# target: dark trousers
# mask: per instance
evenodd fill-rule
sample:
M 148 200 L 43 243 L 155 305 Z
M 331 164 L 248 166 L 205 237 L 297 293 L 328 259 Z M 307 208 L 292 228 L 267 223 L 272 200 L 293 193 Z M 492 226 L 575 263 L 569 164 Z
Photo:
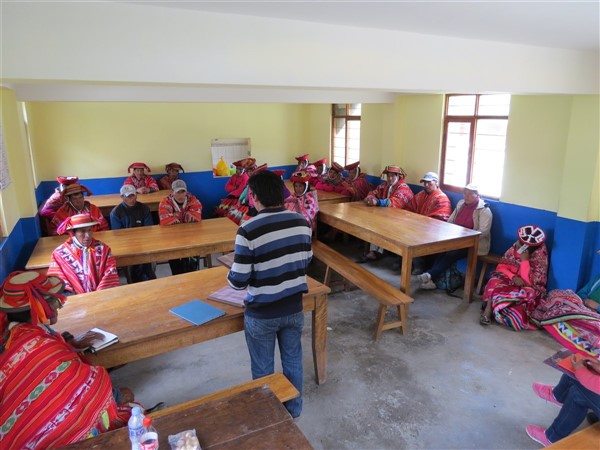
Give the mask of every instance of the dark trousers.
M 199 259 L 195 257 L 189 257 L 191 258 L 186 258 L 169 260 L 169 265 L 171 269 L 172 275 L 181 274 L 191 272 L 198 270 L 199 264 Z
M 437 254 L 432 266 L 428 271 L 432 278 L 435 278 L 441 274 L 445 271 L 455 262 L 463 258 L 467 257 L 468 251 L 467 249 L 460 249 L 447 252 L 441 254 Z
M 153 267 L 151 263 L 144 264 L 136 265 L 129 266 L 130 273 L 131 283 L 135 283 L 148 280 L 156 279 L 156 275 L 154 271 Z

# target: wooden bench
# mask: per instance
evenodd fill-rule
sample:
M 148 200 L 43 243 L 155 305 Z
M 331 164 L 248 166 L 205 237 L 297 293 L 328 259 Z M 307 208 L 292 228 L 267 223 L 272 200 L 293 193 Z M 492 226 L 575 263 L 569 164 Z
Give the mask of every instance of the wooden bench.
M 375 298 L 380 304 L 377 317 L 377 326 L 375 336 L 375 341 L 379 338 L 382 331 L 399 327 L 402 334 L 408 331 L 408 305 L 414 301 L 411 297 L 378 277 L 364 268 L 318 240 L 313 240 L 312 247 L 314 257 L 326 265 L 324 284 L 329 285 L 332 270 Z M 399 321 L 385 323 L 385 315 L 388 307 L 397 307 Z
M 566 437 L 545 448 L 556 450 L 577 450 L 600 449 L 600 421 L 594 424 Z
M 278 399 L 283 403 L 299 396 L 299 392 L 282 373 L 275 373 L 270 375 L 222 390 L 209 394 L 199 398 L 163 409 L 149 414 L 150 417 L 155 418 L 168 415 L 172 413 L 196 406 L 210 401 L 223 399 L 244 391 L 263 386 L 268 386 Z
M 486 255 L 482 255 L 478 256 L 478 260 L 482 262 L 482 265 L 476 291 L 477 295 L 482 293 L 483 283 L 489 264 L 497 265 L 502 257 L 502 256 L 494 254 L 488 254 Z

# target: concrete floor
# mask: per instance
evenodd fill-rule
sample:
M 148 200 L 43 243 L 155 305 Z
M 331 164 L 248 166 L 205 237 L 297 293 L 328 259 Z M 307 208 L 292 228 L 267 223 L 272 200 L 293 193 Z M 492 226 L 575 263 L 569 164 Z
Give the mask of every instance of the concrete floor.
M 483 327 L 478 323 L 480 301 L 469 303 L 439 291 L 420 291 L 413 288 L 414 303 L 410 308 L 410 332 L 403 336 L 396 330 L 385 331 L 377 342 L 373 341 L 378 302 L 360 291 L 338 292 L 329 296 L 328 380 L 321 387 L 315 383 L 311 352 L 310 321 L 306 321 L 303 339 L 304 355 L 304 410 L 298 425 L 316 449 L 537 449 L 541 447 L 526 435 L 524 428 L 530 423 L 548 427 L 558 412 L 558 408 L 539 399 L 530 388 L 533 380 L 555 385 L 560 376 L 560 372 L 543 364 L 543 360 L 562 348 L 553 338 L 543 331 L 513 332 L 498 325 Z M 249 358 L 242 332 L 130 364 L 112 373 L 114 385 L 131 387 L 140 401 L 148 407 L 162 400 L 172 405 L 250 380 Z M 391 256 L 365 266 L 387 281 L 398 286 L 399 272 L 390 270 Z M 336 245 L 351 257 L 359 256 L 362 245 L 352 243 Z M 310 271 L 318 280 L 323 268 L 315 262 Z M 168 265 L 158 265 L 159 276 L 170 274 Z

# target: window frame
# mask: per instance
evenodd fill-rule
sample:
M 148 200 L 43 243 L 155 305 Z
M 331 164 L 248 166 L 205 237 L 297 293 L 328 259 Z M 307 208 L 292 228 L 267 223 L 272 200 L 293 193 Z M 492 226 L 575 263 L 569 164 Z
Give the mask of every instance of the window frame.
M 335 156 L 334 157 L 335 144 L 334 146 L 335 138 L 335 127 L 336 119 L 344 119 L 346 129 L 344 147 L 344 164 L 340 164 L 344 166 L 348 165 L 348 128 L 349 130 L 348 123 L 350 121 L 356 121 L 361 122 L 362 112 L 362 103 L 361 106 L 361 115 L 352 115 L 348 114 L 351 108 L 351 104 L 341 104 L 331 104 L 331 160 L 333 163 Z M 346 109 L 346 115 L 336 115 L 336 105 L 345 105 Z M 359 151 L 360 153 L 360 146 Z
M 464 186 L 456 186 L 445 183 L 444 178 L 446 162 L 446 154 L 449 123 L 469 123 L 471 126 L 469 135 L 467 178 L 465 185 L 471 183 L 475 152 L 475 139 L 477 132 L 478 120 L 509 120 L 509 115 L 479 115 L 479 107 L 480 97 L 493 94 L 458 94 L 454 93 L 445 95 L 444 117 L 440 169 L 440 189 L 447 190 L 453 192 L 462 193 Z M 448 110 L 451 97 L 458 97 L 461 96 L 475 96 L 474 115 L 448 115 Z M 499 200 L 499 197 L 485 195 L 485 197 L 490 199 Z

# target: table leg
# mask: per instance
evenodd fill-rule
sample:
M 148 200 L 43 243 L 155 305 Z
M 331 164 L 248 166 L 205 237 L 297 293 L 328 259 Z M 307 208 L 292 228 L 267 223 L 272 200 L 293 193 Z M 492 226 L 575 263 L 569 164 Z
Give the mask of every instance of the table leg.
M 474 241 L 474 245 L 468 249 L 467 265 L 467 269 L 465 278 L 464 291 L 464 299 L 470 302 L 473 300 L 473 295 L 476 272 L 477 261 L 478 247 L 479 236 L 478 235 Z
M 407 254 L 402 256 L 402 261 L 400 287 L 401 291 L 402 291 L 408 295 L 410 295 L 412 264 L 412 254 Z
M 328 297 L 326 294 L 315 297 L 315 308 L 312 312 L 312 348 L 315 373 L 317 384 L 325 384 L 327 377 L 327 330 L 328 308 Z

